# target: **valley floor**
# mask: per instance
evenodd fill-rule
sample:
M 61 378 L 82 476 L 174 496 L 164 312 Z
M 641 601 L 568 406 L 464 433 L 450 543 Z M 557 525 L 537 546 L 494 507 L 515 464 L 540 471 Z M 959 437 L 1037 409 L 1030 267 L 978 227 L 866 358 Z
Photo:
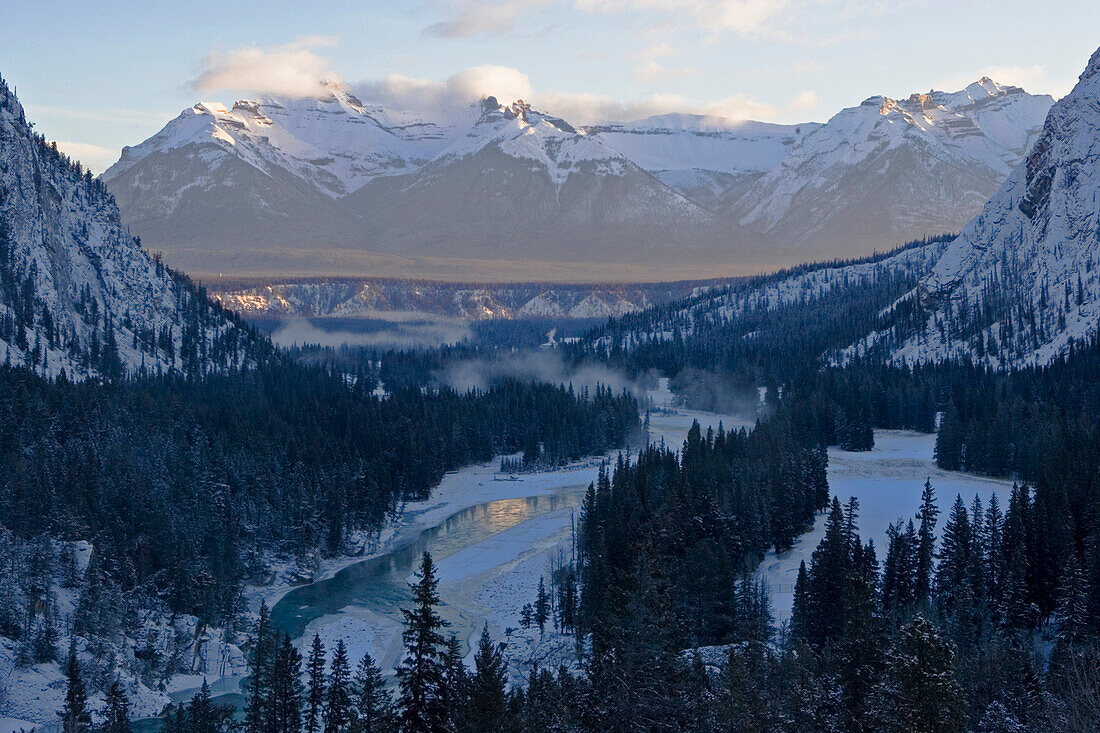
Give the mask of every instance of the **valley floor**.
M 534 601 L 540 576 L 549 579 L 552 558 L 572 555 L 572 528 L 579 517 L 579 495 L 598 475 L 601 459 L 592 459 L 554 470 L 509 476 L 500 474 L 498 461 L 469 467 L 448 474 L 427 501 L 406 504 L 400 518 L 373 542 L 369 554 L 325 560 L 317 573 L 317 581 L 327 580 L 350 565 L 393 552 L 428 529 L 442 525 L 461 511 L 497 502 L 480 521 L 489 527 L 468 542 L 456 537 L 436 555 L 444 613 L 470 655 L 483 626 L 497 640 L 506 640 L 512 679 L 517 683 L 534 668 L 574 662 L 574 638 L 551 630 L 520 629 L 521 606 Z M 900 431 L 877 431 L 875 450 L 863 454 L 830 449 L 828 474 L 831 492 L 844 502 L 851 496 L 859 497 L 861 536 L 874 539 L 880 556 L 884 553 L 887 524 L 916 514 L 924 479 L 931 478 L 943 513 L 960 493 L 968 504 L 977 493 L 985 504 L 994 492 L 1005 506 L 1011 483 L 937 470 L 933 458 L 934 436 Z M 354 603 L 310 622 L 296 644 L 305 652 L 314 633 L 319 634 L 329 650 L 342 638 L 353 661 L 369 651 L 388 674 L 401 657 L 400 599 L 394 598 L 389 609 Z M 722 423 L 728 428 L 750 427 L 756 419 L 674 408 L 664 381 L 652 395 L 651 439 L 679 447 L 694 419 L 705 429 Z M 788 620 L 799 562 L 808 561 L 824 532 L 821 516 L 812 530 L 802 536 L 791 550 L 780 555 L 769 553 L 759 568 L 770 584 L 777 623 Z M 262 599 L 272 607 L 298 586 L 286 579 L 288 568 L 277 568 L 275 583 L 248 589 L 253 607 Z M 534 514 L 523 514 L 524 501 L 531 497 L 556 497 L 564 501 Z M 174 699 L 185 699 L 202 680 L 179 677 L 168 691 Z M 49 690 L 41 710 L 27 710 L 22 717 L 44 722 L 52 717 L 55 690 Z M 210 678 L 217 693 L 234 692 L 240 677 Z M 25 721 L 5 718 L 0 733 L 25 728 Z M 493 511 L 502 512 L 496 532 Z

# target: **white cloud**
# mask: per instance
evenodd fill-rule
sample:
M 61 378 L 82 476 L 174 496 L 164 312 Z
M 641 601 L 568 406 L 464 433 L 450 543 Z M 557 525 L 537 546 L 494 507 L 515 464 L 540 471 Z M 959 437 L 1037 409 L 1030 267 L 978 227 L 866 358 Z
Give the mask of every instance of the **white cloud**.
M 438 81 L 395 75 L 373 82 L 365 82 L 356 86 L 356 93 L 365 100 L 398 109 L 427 112 L 464 106 L 491 95 L 506 104 L 522 98 L 538 109 L 561 117 L 575 124 L 590 124 L 609 121 L 627 121 L 655 115 L 677 112 L 741 120 L 777 121 L 816 107 L 819 101 L 813 91 L 805 91 L 797 95 L 785 106 L 769 104 L 741 94 L 695 104 L 680 94 L 656 94 L 640 99 L 624 101 L 600 94 L 535 90 L 527 75 L 515 68 L 487 65 L 464 70 L 443 81 Z
M 656 94 L 640 100 L 623 101 L 600 95 L 584 93 L 536 92 L 533 96 L 535 106 L 577 124 L 590 124 L 609 121 L 628 121 L 650 116 L 672 113 L 696 114 L 733 119 L 775 120 L 782 116 L 783 109 L 752 99 L 746 95 L 737 95 L 701 104 L 693 104 L 680 94 Z
M 246 47 L 208 55 L 203 64 L 203 72 L 190 84 L 194 90 L 203 92 L 229 90 L 247 91 L 251 93 L 306 97 L 317 94 L 324 82 L 339 79 L 328 60 L 315 53 L 313 49 L 333 46 L 337 42 L 332 37 L 318 36 L 305 36 L 285 45 L 265 48 Z
M 697 75 L 699 70 L 689 67 L 679 67 L 673 68 L 667 67 L 655 60 L 648 60 L 635 69 L 633 73 L 636 79 L 647 84 L 653 84 L 663 81 Z
M 425 30 L 431 34 L 449 38 L 460 38 L 483 35 L 488 35 L 512 31 L 517 27 L 517 18 L 521 11 L 553 5 L 554 0 L 499 0 L 495 1 L 475 0 L 468 0 L 464 2 L 441 2 L 440 4 L 452 11 L 446 20 L 428 26 Z
M 828 68 L 828 64 L 820 61 L 806 61 L 793 63 L 786 69 L 787 73 L 795 75 L 811 74 L 822 71 Z
M 534 102 L 537 106 L 576 124 L 589 124 L 615 120 L 622 121 L 678 111 L 687 111 L 688 103 L 682 96 L 674 94 L 657 94 L 645 99 L 626 102 L 597 94 L 579 93 L 545 92 L 535 95 Z
M 763 34 L 772 35 L 778 21 L 785 21 L 791 18 L 791 11 L 796 4 L 793 0 L 577 0 L 576 5 L 579 9 L 596 13 L 618 13 L 644 11 L 654 11 L 658 13 L 670 13 L 677 17 L 686 19 L 699 28 L 714 32 L 732 32 L 739 35 L 748 36 Z
M 640 56 L 643 58 L 653 59 L 667 57 L 672 57 L 681 55 L 683 54 L 666 41 L 658 41 L 651 44 L 641 51 Z
M 810 19 L 823 12 L 849 16 L 883 13 L 883 2 L 874 0 L 464 0 L 460 2 L 446 2 L 440 0 L 436 3 L 446 11 L 445 19 L 424 29 L 431 34 L 452 38 L 483 36 L 512 32 L 523 27 L 522 15 L 530 11 L 553 8 L 591 14 L 647 14 L 655 19 L 651 26 L 670 30 L 686 26 L 712 34 L 732 33 L 744 37 L 763 36 L 773 38 L 790 37 L 790 28 L 800 25 L 813 25 Z
M 696 75 L 698 71 L 693 68 L 686 66 L 671 68 L 662 63 L 660 59 L 682 56 L 682 52 L 666 41 L 654 41 L 635 55 L 643 62 L 633 72 L 634 77 L 645 84 L 655 84 L 662 81 Z
M 94 172 L 101 172 L 111 165 L 119 157 L 119 150 L 92 144 L 72 141 L 57 141 L 57 148 L 70 157 L 79 161 Z
M 808 110 L 813 109 L 819 106 L 819 99 L 816 93 L 811 90 L 806 90 L 796 94 L 789 105 L 792 110 Z
M 521 99 L 530 99 L 533 91 L 529 76 L 514 68 L 495 65 L 484 65 L 466 69 L 455 74 L 443 82 L 409 77 L 401 75 L 390 75 L 379 81 L 357 84 L 356 92 L 363 98 L 398 109 L 423 111 L 465 105 L 488 96 L 494 96 L 506 103 Z

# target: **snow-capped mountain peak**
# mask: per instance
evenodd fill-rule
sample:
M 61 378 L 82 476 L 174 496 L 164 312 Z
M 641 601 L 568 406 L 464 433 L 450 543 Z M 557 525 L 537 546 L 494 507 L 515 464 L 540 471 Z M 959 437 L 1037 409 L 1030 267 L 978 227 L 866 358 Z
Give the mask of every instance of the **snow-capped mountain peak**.
M 316 96 L 298 98 L 264 97 L 238 101 L 230 108 L 215 102 L 202 102 L 184 111 L 157 134 L 139 146 L 124 148 L 120 160 L 103 174 L 106 181 L 115 181 L 148 157 L 198 147 L 202 151 L 187 151 L 202 156 L 213 168 L 229 154 L 268 174 L 278 169 L 298 177 L 329 197 L 338 197 L 354 191 L 376 176 L 402 172 L 431 158 L 446 141 L 438 126 L 409 116 L 396 115 L 381 108 L 368 108 L 344 86 L 331 82 L 320 88 Z
M 799 140 L 789 155 L 746 191 L 725 197 L 721 209 L 748 227 L 813 249 L 816 254 L 859 254 L 865 248 L 889 246 L 926 235 L 960 228 L 993 192 L 1025 154 L 1053 100 L 1048 95 L 1031 95 L 1016 87 L 1002 85 L 986 78 L 952 94 L 934 91 L 898 99 L 880 95 L 869 97 L 857 106 L 843 110 Z

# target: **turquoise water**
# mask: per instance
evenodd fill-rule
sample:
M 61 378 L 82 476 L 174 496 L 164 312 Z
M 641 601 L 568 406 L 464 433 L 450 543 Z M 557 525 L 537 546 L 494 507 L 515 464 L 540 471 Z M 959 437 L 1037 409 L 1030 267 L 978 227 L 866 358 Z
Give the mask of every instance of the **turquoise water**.
M 579 507 L 583 501 L 584 486 L 577 486 L 546 495 L 492 501 L 460 510 L 437 525 L 420 531 L 412 530 L 408 538 L 397 537 L 395 548 L 384 554 L 349 565 L 329 578 L 295 588 L 283 596 L 271 610 L 272 626 L 298 640 L 304 635 L 309 624 L 325 616 L 336 614 L 350 608 L 365 608 L 400 621 L 402 608 L 410 605 L 411 591 L 408 585 L 409 577 L 419 565 L 423 552 L 428 551 L 436 561 L 544 514 Z M 452 625 L 450 629 L 464 642 L 481 626 L 481 620 L 466 616 L 461 610 L 443 607 L 440 612 Z M 162 726 L 162 718 L 135 720 L 135 733 L 156 733 Z M 240 710 L 244 699 L 238 692 L 214 696 L 218 704 L 230 704 Z M 236 688 L 240 678 L 226 678 L 211 686 L 225 689 Z M 172 695 L 178 700 L 191 698 L 193 690 Z
M 348 566 L 329 579 L 296 588 L 285 595 L 272 609 L 272 623 L 278 629 L 298 640 L 312 621 L 350 607 L 364 608 L 399 619 L 401 607 L 408 607 L 411 594 L 407 580 L 420 563 L 423 552 L 428 551 L 438 560 L 543 514 L 580 506 L 583 496 L 582 487 L 550 495 L 498 500 L 460 510 L 440 524 L 422 531 L 410 541 L 400 543 L 397 548 L 383 555 Z

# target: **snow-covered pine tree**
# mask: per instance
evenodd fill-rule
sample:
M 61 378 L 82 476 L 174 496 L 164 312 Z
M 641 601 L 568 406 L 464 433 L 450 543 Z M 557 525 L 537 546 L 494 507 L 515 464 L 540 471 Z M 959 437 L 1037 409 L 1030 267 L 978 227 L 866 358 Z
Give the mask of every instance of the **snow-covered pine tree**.
M 105 695 L 104 706 L 101 713 L 103 723 L 100 729 L 101 733 L 130 733 L 129 706 L 129 701 L 117 677 L 109 687 Z
M 302 719 L 303 687 L 301 677 L 302 656 L 291 642 L 289 635 L 283 634 L 274 659 L 271 682 L 271 701 L 273 725 L 270 733 L 301 733 Z
M 503 645 L 493 643 L 486 626 L 482 632 L 474 659 L 474 671 L 469 680 L 467 703 L 463 717 L 463 729 L 471 733 L 494 733 L 499 730 L 506 706 L 506 663 L 503 656 Z
M 66 670 L 67 683 L 64 707 L 59 714 L 62 733 L 86 733 L 92 729 L 91 715 L 88 707 L 86 690 L 81 675 L 79 663 L 77 659 L 75 646 L 70 646 Z
M 904 733 L 957 733 L 962 730 L 965 719 L 965 702 L 962 689 L 955 677 L 955 652 L 953 646 L 939 635 L 934 625 L 920 613 L 901 628 L 887 657 L 886 672 L 880 687 L 876 715 L 883 724 L 882 730 Z
M 921 507 L 918 514 L 919 523 L 918 534 L 916 592 L 916 599 L 918 603 L 924 603 L 928 600 L 932 584 L 933 561 L 935 549 L 936 538 L 934 532 L 939 512 L 935 497 L 935 492 L 929 478 L 923 487 L 921 501 Z

